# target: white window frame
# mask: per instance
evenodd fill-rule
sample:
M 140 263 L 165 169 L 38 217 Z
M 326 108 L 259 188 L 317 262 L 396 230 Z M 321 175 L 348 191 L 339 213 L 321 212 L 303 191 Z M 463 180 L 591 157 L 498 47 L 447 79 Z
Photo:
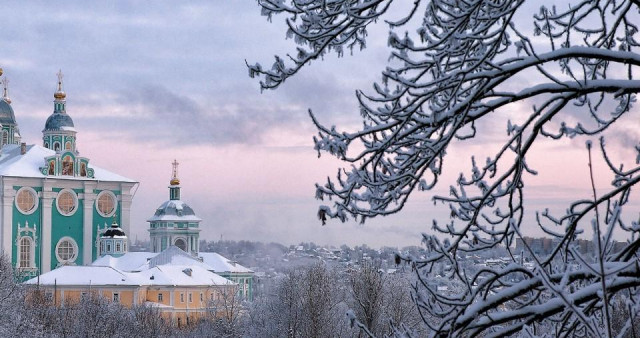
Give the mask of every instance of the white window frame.
M 54 252 L 55 252 L 56 259 L 61 263 L 71 263 L 75 262 L 79 255 L 78 248 L 78 246 L 76 242 L 72 237 L 66 236 L 60 239 L 56 245 Z M 74 251 L 74 256 L 70 259 L 65 260 L 60 257 L 59 254 L 58 250 L 60 246 L 64 241 L 69 241 L 71 244 Z
M 17 264 L 19 269 L 30 269 L 35 267 L 35 242 L 31 237 L 27 236 L 23 236 L 18 239 L 18 260 Z M 29 243 L 29 250 L 28 265 L 26 266 L 22 266 L 22 241 L 26 239 Z
M 107 190 L 102 190 L 96 197 L 94 204 L 95 204 L 95 208 L 99 215 L 103 217 L 111 217 L 116 213 L 118 206 L 118 200 L 115 194 L 111 191 Z M 104 196 L 105 195 L 107 195 L 111 197 L 113 201 L 114 205 L 113 209 L 110 213 L 106 213 L 102 212 L 99 208 L 98 202 L 100 198 Z
M 76 193 L 71 189 L 66 188 L 59 191 L 56 197 L 56 207 L 59 213 L 64 216 L 71 216 L 76 213 L 79 208 L 78 207 L 78 197 Z M 67 213 L 62 210 L 59 205 L 60 197 L 65 192 L 70 192 L 74 203 L 74 209 Z
M 15 193 L 14 203 L 19 212 L 25 215 L 29 215 L 34 213 L 38 208 L 39 206 L 39 202 L 38 193 L 31 187 L 21 187 L 21 188 L 17 190 L 16 195 Z M 25 191 L 26 191 L 31 194 L 34 199 L 34 206 L 31 210 L 27 211 L 22 210 L 19 206 L 18 203 L 18 195 Z
M 113 302 L 116 303 L 120 303 L 120 293 L 118 292 L 114 292 L 112 295 Z

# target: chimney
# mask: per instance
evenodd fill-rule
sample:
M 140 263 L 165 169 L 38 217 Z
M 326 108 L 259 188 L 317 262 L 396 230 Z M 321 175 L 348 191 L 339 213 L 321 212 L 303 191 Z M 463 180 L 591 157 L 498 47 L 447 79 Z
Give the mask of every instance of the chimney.
M 26 153 L 26 143 L 22 142 L 20 146 L 21 155 L 27 154 Z

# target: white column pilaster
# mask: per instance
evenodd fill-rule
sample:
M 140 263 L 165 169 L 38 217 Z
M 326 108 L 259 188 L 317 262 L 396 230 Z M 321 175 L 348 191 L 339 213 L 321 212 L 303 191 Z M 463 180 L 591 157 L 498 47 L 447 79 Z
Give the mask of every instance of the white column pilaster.
M 51 270 L 51 255 L 52 245 L 51 241 L 52 223 L 52 214 L 53 200 L 57 194 L 52 191 L 51 184 L 45 181 L 43 185 L 43 189 L 41 201 L 42 213 L 42 244 L 41 263 L 42 269 L 41 274 Z
M 96 196 L 94 189 L 98 186 L 96 182 L 87 181 L 89 182 L 84 182 L 83 224 L 83 241 L 82 245 L 83 251 L 83 265 L 90 265 L 93 260 L 92 252 L 95 244 L 93 240 L 93 207 Z
M 122 183 L 121 186 L 121 206 L 120 215 L 121 223 L 120 225 L 123 230 L 127 236 L 128 245 L 130 245 L 131 234 L 130 229 L 130 221 L 131 207 L 133 196 L 131 195 L 131 191 L 134 185 L 129 183 Z
M 3 191 L 2 204 L 2 249 L 10 262 L 12 261 L 13 237 L 13 218 L 12 220 L 13 212 L 13 205 L 15 194 L 13 187 L 15 183 L 15 179 L 4 178 L 2 187 Z

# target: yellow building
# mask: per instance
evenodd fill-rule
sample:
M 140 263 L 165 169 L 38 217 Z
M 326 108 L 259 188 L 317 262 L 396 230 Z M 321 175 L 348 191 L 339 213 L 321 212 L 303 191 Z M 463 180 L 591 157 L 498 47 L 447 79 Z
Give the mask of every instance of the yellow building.
M 60 307 L 69 302 L 76 302 L 91 295 L 98 295 L 128 307 L 142 304 L 157 308 L 165 318 L 180 326 L 189 324 L 212 312 L 212 305 L 215 301 L 236 293 L 237 284 L 212 272 L 210 267 L 176 247 L 172 246 L 163 252 L 145 260 L 143 264 L 137 267 L 130 267 L 125 272 L 120 268 L 137 261 L 135 253 L 129 253 L 133 259 L 125 260 L 109 256 L 105 256 L 95 261 L 92 266 L 64 266 L 27 281 L 25 284 L 35 286 L 45 294 L 43 295 Z

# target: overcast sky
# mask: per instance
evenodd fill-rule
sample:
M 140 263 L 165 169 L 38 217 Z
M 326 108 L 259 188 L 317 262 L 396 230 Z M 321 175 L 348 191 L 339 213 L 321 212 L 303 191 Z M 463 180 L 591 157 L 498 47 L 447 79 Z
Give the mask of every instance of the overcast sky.
M 148 239 L 146 219 L 167 199 L 172 159 L 179 160 L 183 198 L 203 220 L 201 238 L 272 241 L 292 244 L 307 240 L 322 244 L 416 245 L 420 243 L 420 232 L 430 232 L 432 217 L 446 217 L 446 207 L 434 207 L 430 192 L 413 196 L 404 213 L 371 221 L 364 225 L 334 222 L 322 227 L 316 216 L 319 202 L 314 199 L 314 184 L 335 173 L 340 164 L 326 155 L 318 159 L 311 140 L 315 132 L 307 113 L 309 107 L 327 124 L 354 130 L 361 123 L 353 93 L 357 88 L 370 89 L 388 59 L 386 27 L 379 25 L 371 30 L 367 49 L 338 59 L 334 55 L 312 64 L 275 91 L 260 93 L 258 81 L 249 78 L 245 62 L 271 64 L 274 55 L 293 51 L 293 43 L 285 38 L 285 27 L 280 17 L 269 24 L 254 1 L 240 1 L 192 1 L 188 4 L 174 1 L 136 1 L 112 3 L 75 1 L 12 2 L 3 4 L 3 18 L 0 27 L 0 64 L 10 81 L 10 95 L 23 138 L 28 143 L 41 143 L 41 131 L 52 106 L 58 68 L 63 70 L 68 112 L 74 120 L 78 134 L 78 150 L 94 164 L 141 182 L 132 205 L 132 238 Z M 548 171 L 531 182 L 537 205 L 543 206 L 563 200 L 572 192 L 586 195 L 586 152 L 576 152 L 585 141 L 568 140 L 539 147 L 545 156 L 532 157 L 531 162 Z M 459 145 L 452 149 L 445 169 L 452 168 L 437 191 L 444 193 L 460 171 L 470 163 L 469 154 L 485 152 L 493 137 Z M 504 131 L 506 119 L 488 129 Z M 579 167 L 578 174 L 562 168 Z M 550 152 L 557 160 L 548 162 Z

